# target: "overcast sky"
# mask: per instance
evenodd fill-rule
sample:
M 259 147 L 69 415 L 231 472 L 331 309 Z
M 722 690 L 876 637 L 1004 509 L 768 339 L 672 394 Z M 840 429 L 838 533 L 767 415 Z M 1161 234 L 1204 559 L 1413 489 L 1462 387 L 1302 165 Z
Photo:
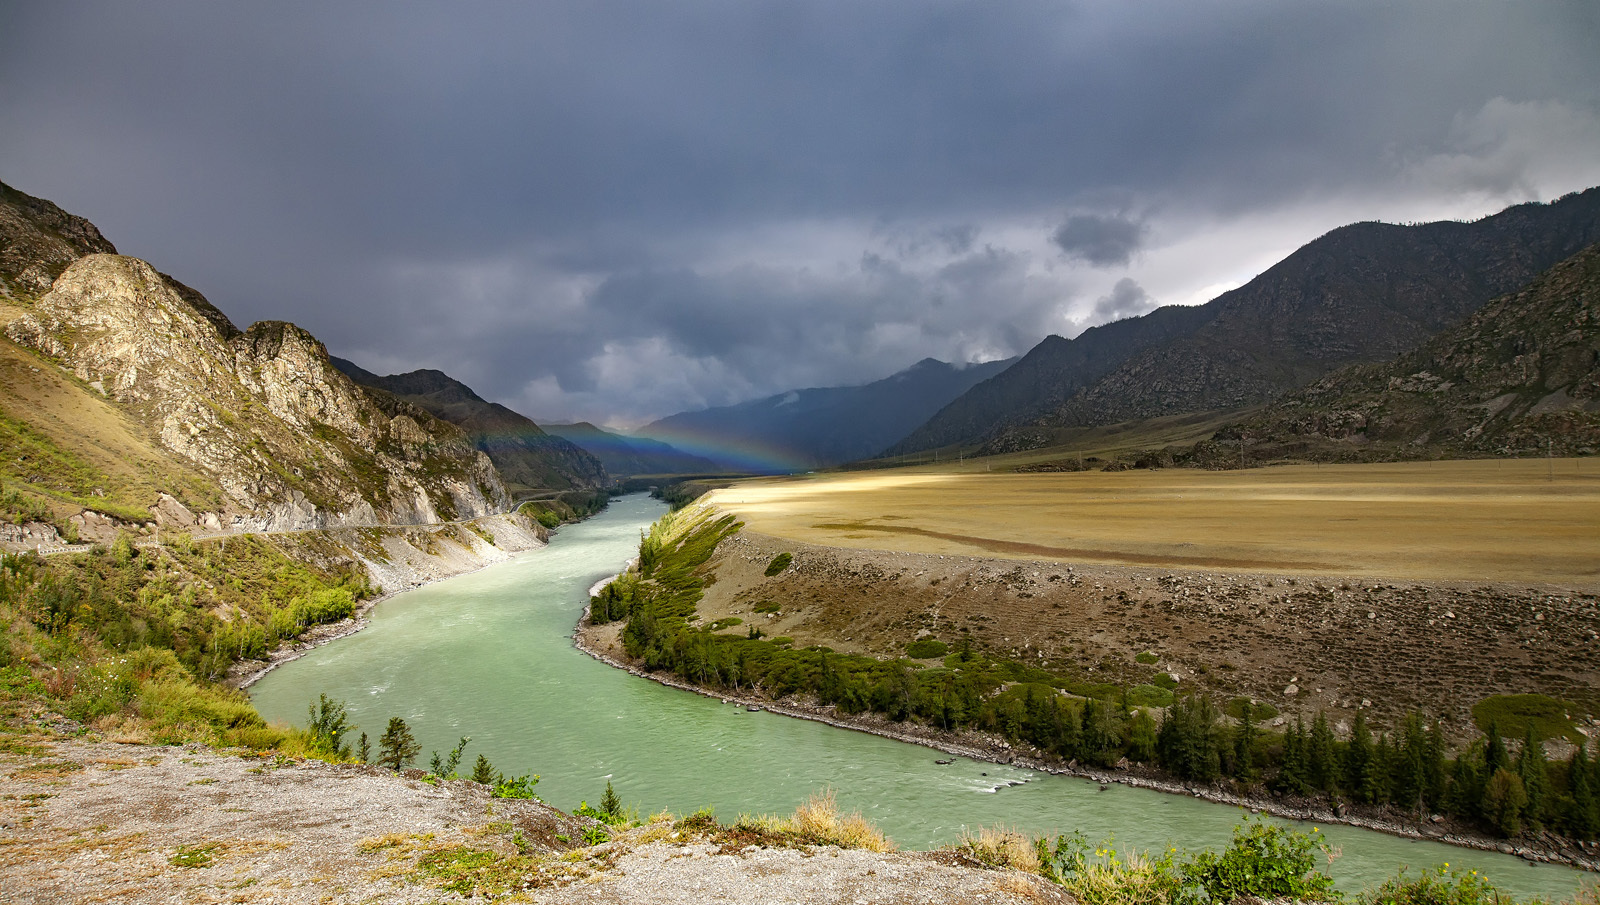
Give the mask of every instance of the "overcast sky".
M 927 356 L 967 362 L 1022 354 L 1040 339 L 1171 304 L 1197 304 L 1243 282 L 1308 240 L 1345 222 L 1470 217 L 1600 184 L 1600 3 L 1003 2 L 781 3 L 755 0 L 463 4 L 141 3 L 0 3 L 0 180 L 92 219 L 116 245 L 197 287 L 236 321 L 290 319 L 314 331 L 332 351 L 380 374 L 434 366 L 540 421 L 584 418 L 619 426 L 800 387 L 870 382 Z

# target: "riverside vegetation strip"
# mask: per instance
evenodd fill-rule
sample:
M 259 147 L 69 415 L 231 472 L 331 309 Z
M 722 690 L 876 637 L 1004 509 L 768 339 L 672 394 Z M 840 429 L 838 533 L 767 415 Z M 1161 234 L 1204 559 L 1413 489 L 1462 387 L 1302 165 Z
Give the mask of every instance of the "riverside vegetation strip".
M 1079 901 L 1176 901 L 1182 890 L 1203 882 L 1207 864 L 1245 863 L 1315 893 L 1317 878 L 1301 869 L 1310 844 L 1290 836 L 1253 849 L 1248 828 L 1234 855 L 1140 858 L 1091 852 L 1071 837 L 1039 847 L 1007 832 L 983 831 L 948 852 L 895 854 L 837 847 L 875 843 L 869 829 L 814 805 L 787 821 L 751 818 L 720 827 L 703 814 L 605 830 L 611 841 L 585 845 L 597 823 L 514 802 L 488 801 L 488 787 L 352 765 L 325 767 L 305 754 L 339 763 L 347 759 L 310 729 L 263 726 L 249 704 L 189 670 L 171 649 L 132 642 L 120 651 L 95 637 L 92 608 L 41 625 L 31 619 L 33 585 L 10 584 L 0 604 L 8 627 L 0 752 L 0 878 L 39 901 L 96 900 L 113 891 L 129 902 L 212 895 L 246 901 L 348 901 L 432 901 L 498 894 L 530 901 L 714 901 L 757 892 L 767 901 L 1056 901 L 1054 888 L 1033 877 L 1052 872 Z M 55 678 L 64 666 L 108 668 L 130 696 L 86 727 L 62 716 L 75 696 Z M 100 741 L 107 737 L 251 743 L 260 748 L 153 747 Z M 1439 879 L 1457 889 L 1479 882 L 1469 875 Z M 130 550 L 129 563 L 162 552 Z M 522 820 L 550 821 L 540 835 Z
M 1600 787 L 1595 761 L 1581 747 L 1557 741 L 1564 758 L 1547 760 L 1544 732 L 1584 739 L 1570 718 L 1574 706 L 1535 696 L 1492 698 L 1479 711 L 1488 734 L 1461 740 L 1452 759 L 1448 735 L 1465 736 L 1461 726 L 1445 727 L 1415 712 L 1401 715 L 1382 732 L 1374 733 L 1361 707 L 1340 739 L 1321 711 L 1263 727 L 1277 712 L 1244 696 L 1231 699 L 1206 694 L 1206 683 L 1181 683 L 1132 656 L 1127 669 L 1093 674 L 1067 659 L 1048 660 L 964 635 L 950 654 L 942 643 L 903 652 L 928 655 L 922 659 L 842 653 L 820 643 L 803 646 L 790 636 L 765 637 L 763 611 L 820 604 L 775 590 L 782 583 L 764 575 L 777 561 L 770 548 L 756 556 L 747 548 L 711 560 L 719 545 L 739 548 L 735 517 L 702 505 L 667 516 L 642 541 L 638 566 L 605 587 L 593 600 L 585 644 L 602 651 L 618 647 L 643 670 L 670 672 L 695 685 L 774 700 L 903 737 L 958 731 L 1006 759 L 1022 756 L 1036 763 L 1122 769 L 1125 775 L 1172 779 L 1258 799 L 1270 807 L 1358 813 L 1391 826 L 1441 813 L 1456 835 L 1449 840 L 1490 847 L 1496 844 L 1473 833 L 1517 837 L 1518 851 L 1594 866 L 1589 842 L 1596 834 L 1595 790 Z M 721 614 L 704 620 L 698 609 L 709 588 L 725 602 L 731 597 L 750 603 L 765 595 L 784 602 L 744 611 L 756 621 Z M 762 577 L 733 592 L 724 590 L 731 564 L 739 561 Z M 1442 837 L 1443 831 L 1429 821 L 1422 829 Z M 794 556 L 797 571 L 812 553 Z M 1553 722 L 1531 719 L 1541 709 Z M 626 619 L 619 632 L 606 624 Z

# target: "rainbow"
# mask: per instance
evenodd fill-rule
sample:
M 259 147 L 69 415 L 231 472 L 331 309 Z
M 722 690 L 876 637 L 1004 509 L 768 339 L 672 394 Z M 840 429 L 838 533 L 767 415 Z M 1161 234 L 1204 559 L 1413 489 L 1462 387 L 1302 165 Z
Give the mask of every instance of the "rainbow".
M 819 464 L 789 449 L 751 438 L 728 436 L 718 432 L 692 428 L 657 428 L 648 436 L 639 439 L 656 440 L 670 445 L 681 452 L 710 460 L 732 471 L 769 475 L 798 473 L 815 469 Z

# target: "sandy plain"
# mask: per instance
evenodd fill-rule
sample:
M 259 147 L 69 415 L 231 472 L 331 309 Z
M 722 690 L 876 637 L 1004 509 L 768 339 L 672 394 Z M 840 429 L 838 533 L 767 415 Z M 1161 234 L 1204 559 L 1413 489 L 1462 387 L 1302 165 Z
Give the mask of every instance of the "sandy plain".
M 1578 590 L 1600 589 L 1600 461 L 1579 459 L 1454 461 L 1338 466 L 1296 465 L 1223 472 L 1181 469 L 1029 474 L 988 473 L 981 462 L 930 468 L 752 480 L 713 492 L 708 502 L 738 515 L 753 532 L 839 548 L 1149 567 L 1464 582 L 1492 582 Z

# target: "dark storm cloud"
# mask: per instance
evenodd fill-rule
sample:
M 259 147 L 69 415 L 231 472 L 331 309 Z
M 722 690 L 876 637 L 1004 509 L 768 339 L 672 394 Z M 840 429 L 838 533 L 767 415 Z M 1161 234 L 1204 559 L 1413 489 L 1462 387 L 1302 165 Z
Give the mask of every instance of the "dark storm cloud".
M 1157 307 L 1158 303 L 1134 280 L 1125 277 L 1117 281 L 1110 293 L 1097 299 L 1091 313 L 1091 321 L 1095 323 L 1104 323 L 1138 316 L 1147 313 Z
M 1145 224 L 1120 216 L 1085 215 L 1069 216 L 1052 234 L 1051 239 L 1068 257 L 1081 259 L 1096 267 L 1102 268 L 1128 264 L 1145 239 L 1148 229 Z
M 1506 201 L 1583 186 L 1600 108 L 1600 35 L 1593 3 L 1203 4 L 656 2 L 419 5 L 290 3 L 259 6 L 157 2 L 5 5 L 0 14 L 0 179 L 94 219 L 119 246 L 198 287 L 237 320 L 282 317 L 310 326 L 335 350 L 377 368 L 439 367 L 537 415 L 639 418 L 706 401 L 879 376 L 925 356 L 1008 356 L 1091 316 L 1115 265 L 1151 267 L 1176 231 L 1346 198 L 1357 220 L 1363 199 L 1414 196 L 1420 206 L 1469 193 Z M 1175 297 L 1140 271 L 1132 274 L 1164 298 Z M 1307 231 L 1337 225 L 1304 215 Z

